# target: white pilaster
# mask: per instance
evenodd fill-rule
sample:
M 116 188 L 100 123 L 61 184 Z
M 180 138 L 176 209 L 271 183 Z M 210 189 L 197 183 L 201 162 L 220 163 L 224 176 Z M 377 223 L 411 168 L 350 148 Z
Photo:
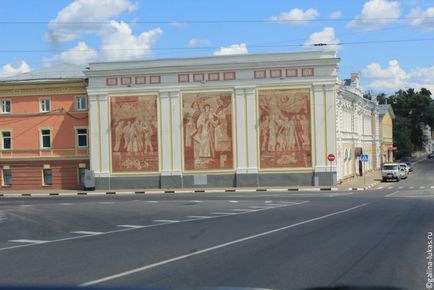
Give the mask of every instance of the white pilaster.
M 246 99 L 247 128 L 247 134 L 248 164 L 248 173 L 258 173 L 258 159 L 257 161 L 258 152 L 257 129 L 258 131 L 257 116 L 257 109 L 255 95 L 255 87 L 249 87 L 245 89 Z
M 236 169 L 237 173 L 247 173 L 247 139 L 246 116 L 246 107 L 245 92 L 244 88 L 236 88 L 235 91 L 234 101 L 235 107 L 235 115 L 233 121 L 235 122 L 236 130 L 233 134 L 233 138 L 235 138 L 236 142 L 236 148 L 233 149 L 236 150 L 237 163 L 236 161 L 237 168 Z
M 181 150 L 183 150 L 182 145 L 181 139 L 182 129 L 183 124 L 181 120 L 181 107 L 179 94 L 179 90 L 169 92 L 170 96 L 171 114 L 168 115 L 171 116 L 171 139 L 172 165 L 171 167 L 172 171 L 172 175 L 182 175 L 182 165 L 181 154 L 182 156 Z
M 93 170 L 95 175 L 99 176 L 101 170 L 100 163 L 101 154 L 100 141 L 100 133 L 101 135 L 99 123 L 100 122 L 99 117 L 100 119 L 98 96 L 96 95 L 89 95 L 88 98 L 89 109 L 88 113 L 89 123 L 89 147 L 90 165 L 90 169 Z
M 110 113 L 108 107 L 108 102 L 109 102 L 107 94 L 99 94 L 99 102 L 97 98 L 97 103 L 99 103 L 99 117 L 100 123 L 99 121 L 100 129 L 100 147 L 101 145 L 100 151 L 101 155 L 100 166 L 101 164 L 100 173 L 100 177 L 108 177 L 110 173 L 110 160 L 111 156 L 110 147 L 110 132 L 109 115 Z
M 171 175 L 172 149 L 170 132 L 171 128 L 170 116 L 173 114 L 170 111 L 170 92 L 165 90 L 166 91 L 160 91 L 160 132 L 161 136 L 160 138 L 161 142 L 160 147 L 161 153 L 160 151 L 161 161 L 161 175 Z

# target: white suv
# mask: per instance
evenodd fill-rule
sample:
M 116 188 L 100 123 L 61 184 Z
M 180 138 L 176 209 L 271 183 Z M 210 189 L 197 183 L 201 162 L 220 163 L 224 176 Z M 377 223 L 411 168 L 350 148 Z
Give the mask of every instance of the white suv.
M 385 163 L 382 168 L 382 178 L 383 182 L 384 182 L 390 179 L 394 179 L 398 181 L 400 181 L 401 177 L 400 172 L 400 167 L 398 163 Z

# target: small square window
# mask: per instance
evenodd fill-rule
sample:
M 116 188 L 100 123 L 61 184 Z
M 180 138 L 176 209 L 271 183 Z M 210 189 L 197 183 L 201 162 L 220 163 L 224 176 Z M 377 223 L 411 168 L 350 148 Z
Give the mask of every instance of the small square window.
M 266 71 L 264 70 L 260 70 L 258 71 L 254 71 L 254 79 L 262 79 L 266 78 Z
M 85 128 L 79 128 L 81 129 L 76 129 L 77 142 L 77 146 L 80 147 L 88 147 L 87 137 L 87 129 Z
M 131 77 L 121 77 L 121 85 L 131 85 L 132 81 Z
M 286 77 L 297 77 L 298 73 L 296 68 L 294 69 L 286 69 Z
M 11 145 L 11 132 L 9 131 L 3 131 L 2 134 L 2 149 L 5 150 L 10 150 L 12 146 Z
M 196 82 L 200 82 L 204 81 L 204 74 L 202 73 L 197 73 L 193 74 L 193 81 Z
M 234 72 L 224 72 L 223 75 L 223 79 L 226 80 L 235 80 L 236 78 L 236 73 Z
M 43 169 L 43 185 L 47 186 L 52 185 L 52 170 L 50 169 Z
M 41 99 L 40 102 L 40 108 L 41 112 L 50 112 L 50 99 L 46 98 L 47 99 Z
M 312 68 L 303 68 L 302 71 L 302 76 L 306 77 L 307 76 L 314 76 L 314 69 Z
M 208 73 L 208 81 L 219 81 L 220 79 L 220 74 L 218 72 L 214 72 L 212 73 Z
M 144 76 L 139 76 L 135 77 L 135 84 L 146 84 L 146 77 Z
M 1 101 L 1 113 L 10 113 L 11 111 L 11 101 L 9 100 L 4 99 L 2 100 Z
M 87 110 L 87 106 L 86 97 L 84 96 L 80 96 L 76 97 L 76 111 L 85 111 Z
M 47 149 L 51 148 L 51 130 L 49 129 L 42 129 L 41 132 L 41 144 L 43 149 Z
M 180 83 L 189 82 L 189 74 L 178 74 L 178 82 Z
M 270 70 L 270 78 L 280 78 L 282 75 L 282 73 L 280 69 L 272 69 L 274 70 Z
M 153 84 L 160 84 L 161 82 L 161 77 L 159 76 L 150 76 L 150 83 Z
M 118 79 L 116 78 L 106 78 L 106 85 L 109 86 L 116 86 L 118 83 Z
M 3 169 L 2 176 L 3 174 L 3 185 L 6 186 L 11 186 L 12 184 L 12 173 L 11 169 Z

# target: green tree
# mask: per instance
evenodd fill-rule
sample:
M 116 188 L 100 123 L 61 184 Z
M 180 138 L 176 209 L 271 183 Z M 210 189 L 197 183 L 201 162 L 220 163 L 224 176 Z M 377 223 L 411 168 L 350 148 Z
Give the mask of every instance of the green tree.
M 411 122 L 407 117 L 397 116 L 396 117 L 393 123 L 393 139 L 395 144 L 398 149 L 396 153 L 396 158 L 400 159 L 405 156 L 410 156 L 413 150 L 413 147 L 411 139 Z

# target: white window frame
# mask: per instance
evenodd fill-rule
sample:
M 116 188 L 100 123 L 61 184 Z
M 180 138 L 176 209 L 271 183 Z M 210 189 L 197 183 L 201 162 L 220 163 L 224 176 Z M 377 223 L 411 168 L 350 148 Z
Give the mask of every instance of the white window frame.
M 12 131 L 10 130 L 2 130 L 1 133 L 1 142 L 2 140 L 1 149 L 4 150 L 12 150 Z M 6 132 L 9 133 L 9 137 L 8 137 L 10 140 L 10 148 L 5 148 L 4 144 L 5 144 L 4 140 L 5 138 L 3 134 Z
M 43 186 L 52 186 L 53 184 L 53 172 L 51 168 L 43 168 L 42 171 L 42 180 Z M 51 174 L 51 183 L 49 184 L 46 183 L 46 179 L 45 172 L 49 170 Z
M 11 168 L 3 168 L 2 171 L 2 186 L 3 186 L 7 187 L 12 186 L 13 182 L 12 176 L 12 172 Z M 6 181 L 5 175 L 5 171 L 9 171 L 10 173 L 10 183 L 9 185 Z
M 75 107 L 76 111 L 86 111 L 87 109 L 87 100 L 86 96 L 76 96 L 75 101 Z M 82 101 L 79 100 L 84 100 L 84 104 Z
M 40 98 L 39 100 L 39 104 L 40 112 L 50 112 L 51 110 L 51 98 Z M 47 101 L 48 103 L 48 109 L 47 106 Z
M 40 131 L 40 148 L 43 149 L 51 149 L 52 147 L 52 130 L 49 128 L 41 128 Z M 51 133 L 49 133 L 50 142 L 50 146 L 48 147 L 44 147 L 44 141 L 43 143 L 44 137 L 45 136 L 47 136 L 43 134 L 43 130 L 44 131 L 47 130 Z
M 11 100 L 9 99 L 1 99 L 1 105 L 0 112 L 3 114 L 7 114 L 11 113 Z M 7 111 L 5 110 L 6 106 L 5 103 L 8 102 L 9 104 L 9 111 Z
M 88 128 L 86 127 L 75 127 L 76 145 L 77 148 L 88 148 L 89 144 L 89 135 Z M 86 131 L 86 146 L 80 146 L 79 143 L 79 136 L 81 136 L 85 134 L 83 133 L 78 133 L 78 130 L 82 130 L 85 129 Z

